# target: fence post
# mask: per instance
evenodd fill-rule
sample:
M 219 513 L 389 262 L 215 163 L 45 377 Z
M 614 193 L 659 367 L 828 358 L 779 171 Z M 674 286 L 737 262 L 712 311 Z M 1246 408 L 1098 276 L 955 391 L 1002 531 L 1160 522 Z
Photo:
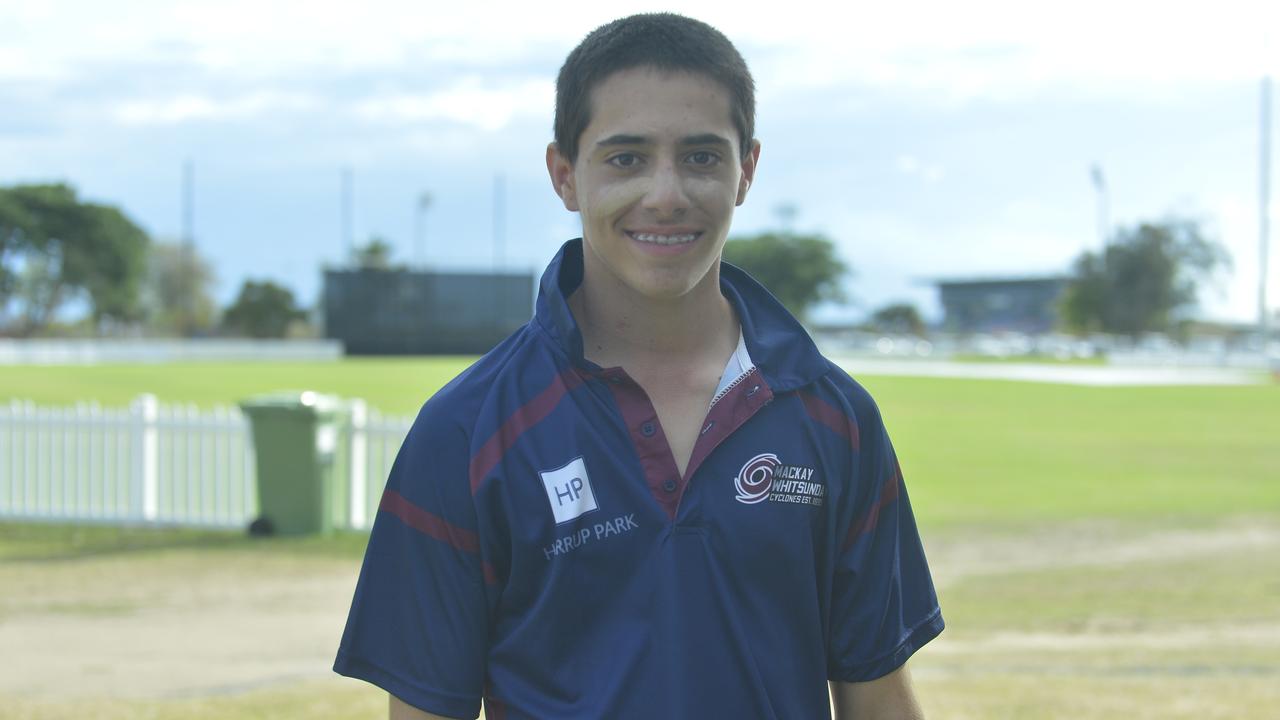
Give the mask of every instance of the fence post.
M 367 518 L 366 500 L 367 496 L 367 484 L 368 410 L 366 402 L 362 399 L 352 399 L 350 405 L 351 412 L 350 457 L 349 485 L 348 490 L 349 525 L 351 529 L 362 529 L 366 526 Z
M 158 516 L 157 490 L 158 486 L 158 400 L 153 394 L 144 394 L 137 397 L 131 405 L 131 413 L 134 427 L 132 488 L 131 499 L 131 514 L 134 518 L 153 522 Z

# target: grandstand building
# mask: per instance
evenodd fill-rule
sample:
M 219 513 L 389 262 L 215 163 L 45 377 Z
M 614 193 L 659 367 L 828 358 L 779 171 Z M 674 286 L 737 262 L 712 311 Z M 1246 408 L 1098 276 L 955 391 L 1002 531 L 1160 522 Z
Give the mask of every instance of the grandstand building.
M 531 274 L 435 272 L 401 269 L 356 268 L 324 270 L 322 309 L 325 337 L 341 341 L 348 355 L 465 354 L 484 353 L 529 320 L 533 310 L 534 278 Z
M 1042 334 L 1051 332 L 1060 324 L 1058 307 L 1069 281 L 1067 276 L 1043 277 L 947 279 L 934 280 L 944 311 L 942 330 L 958 334 L 1014 332 L 1028 334 Z

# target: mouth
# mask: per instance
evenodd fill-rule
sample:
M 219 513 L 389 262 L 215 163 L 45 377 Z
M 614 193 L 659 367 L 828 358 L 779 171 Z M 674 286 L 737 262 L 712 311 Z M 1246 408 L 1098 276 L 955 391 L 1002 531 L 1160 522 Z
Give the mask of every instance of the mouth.
M 657 233 L 626 231 L 627 236 L 639 243 L 666 246 L 674 246 L 691 244 L 698 239 L 702 233 L 700 231 L 692 232 L 661 234 Z

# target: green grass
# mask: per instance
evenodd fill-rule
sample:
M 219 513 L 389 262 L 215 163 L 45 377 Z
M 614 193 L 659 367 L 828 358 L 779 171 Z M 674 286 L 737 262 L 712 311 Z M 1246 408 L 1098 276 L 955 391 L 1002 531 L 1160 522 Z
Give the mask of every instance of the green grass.
M 1150 522 L 1201 522 L 1245 512 L 1280 513 L 1280 384 L 1239 387 L 1084 387 L 1004 381 L 871 376 L 862 379 L 878 400 L 902 463 L 916 512 L 926 528 L 999 523 L 1021 525 L 1083 517 L 1120 518 Z M 120 365 L 77 367 L 10 367 L 0 374 L 0 403 L 18 396 L 53 405 L 93 399 L 105 405 L 123 405 L 141 392 L 153 392 L 166 402 L 188 402 L 207 407 L 281 389 L 309 389 L 365 399 L 374 407 L 389 413 L 414 413 L 427 397 L 472 362 L 471 358 L 350 359 L 335 362 Z
M 368 540 L 367 532 L 345 531 L 319 536 L 253 538 L 239 531 L 97 525 L 73 525 L 58 523 L 0 522 L 0 562 L 41 562 L 75 560 L 112 556 L 142 556 L 168 550 L 193 549 L 204 551 L 251 551 L 255 553 L 297 557 L 313 557 L 360 560 Z
M 1184 559 L 1170 558 L 1101 567 L 1077 566 L 1051 567 L 967 578 L 941 591 L 947 619 L 959 636 L 1007 631 L 1062 633 L 1166 631 L 1181 628 L 1210 629 L 1216 624 L 1280 623 L 1280 560 L 1273 549 L 1248 551 L 1237 548 L 1228 553 Z
M 1030 666 L 1014 672 L 962 672 L 939 677 L 916 674 L 916 683 L 927 718 L 939 720 L 1271 720 L 1280 695 L 1274 688 L 1274 678 L 1249 676 L 1195 677 L 1126 675 L 1103 671 L 1084 676 L 1074 676 Z
M 1122 518 L 1157 522 L 1173 519 L 1182 524 L 1249 512 L 1280 513 L 1280 385 L 1233 387 L 1089 387 L 997 381 L 919 378 L 869 377 L 863 381 L 878 400 L 900 458 L 914 505 L 923 525 L 941 526 L 992 523 L 1032 524 L 1075 518 Z
M 1257 527 L 1280 533 L 1280 386 L 1230 387 L 1100 388 L 978 380 L 862 377 L 880 405 L 903 465 L 911 497 L 936 573 L 948 631 L 911 662 L 928 716 L 942 720 L 1017 718 L 1264 718 L 1280 701 L 1280 654 L 1266 639 L 1280 626 L 1280 559 L 1274 544 L 1244 542 L 1215 550 L 1211 538 Z M 229 588 L 355 571 L 368 538 L 364 533 L 340 533 L 329 537 L 252 539 L 239 532 L 0 523 L 0 588 L 0 626 L 43 615 L 111 624 L 142 616 L 194 587 Z M 451 359 L 352 360 L 330 363 L 7 368 L 0 375 L 0 399 L 17 396 L 49 404 L 95 399 L 106 405 L 121 405 L 142 391 L 206 407 L 288 387 L 363 397 L 385 412 L 408 413 L 470 361 Z M 329 718 L 385 716 L 385 693 L 361 683 L 334 678 L 174 699 L 0 696 L 0 717 L 31 718 Z M 1150 555 L 1118 562 L 1092 556 L 1145 543 Z M 1164 543 L 1181 533 L 1211 542 L 1190 553 Z M 1001 563 L 1006 554 L 1022 558 L 1024 565 Z
M 329 362 L 292 363 L 278 362 L 240 363 L 181 363 L 149 365 L 45 366 L 6 366 L 0 376 L 0 403 L 15 399 L 31 400 L 39 404 L 66 404 L 94 400 L 105 406 L 125 406 L 139 394 L 148 391 L 167 403 L 191 403 L 204 408 L 233 404 L 253 395 L 284 390 L 308 390 L 364 399 L 383 412 L 400 414 L 415 413 L 427 397 L 476 360 L 472 357 L 436 357 L 428 358 L 360 358 Z

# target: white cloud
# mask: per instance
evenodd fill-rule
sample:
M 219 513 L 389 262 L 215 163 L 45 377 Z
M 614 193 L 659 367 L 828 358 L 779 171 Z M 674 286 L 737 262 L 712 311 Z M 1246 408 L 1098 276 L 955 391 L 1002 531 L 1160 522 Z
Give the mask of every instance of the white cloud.
M 746 50 L 764 96 L 815 87 L 837 90 L 869 85 L 955 102 L 978 98 L 1006 99 L 1065 88 L 1078 93 L 1133 96 L 1177 92 L 1188 84 L 1260 76 L 1265 69 L 1280 74 L 1280 45 L 1266 46 L 1266 29 L 1280 26 L 1280 4 L 1269 0 L 1224 0 L 1211 5 L 1148 1 L 1079 0 L 1070 4 L 1027 3 L 1023 0 L 987 0 L 853 4 L 837 17 L 827 4 L 802 0 L 744 10 L 739 1 L 690 0 L 682 10 L 717 25 Z M 396 0 L 373 0 L 359 4 L 326 0 L 262 2 L 258 0 L 139 0 L 125 4 L 49 0 L 41 3 L 13 3 L 1 9 L 0 75 L 82 77 L 104 64 L 173 62 L 176 55 L 210 71 L 247 76 L 390 69 L 450 62 L 481 68 L 514 68 L 534 57 L 559 57 L 593 27 L 621 14 L 658 8 L 648 2 L 601 3 L 584 1 L 439 4 Z
M 931 97 L 940 102 L 961 102 L 977 98 L 1005 100 L 1064 90 L 1087 96 L 1156 96 L 1179 92 L 1191 84 L 1257 77 L 1267 70 L 1280 73 L 1280 47 L 1267 48 L 1265 32 L 1280 23 L 1280 4 L 1263 0 L 1199 4 L 1082 1 L 1066 4 L 978 0 L 964 3 L 880 3 L 855 5 L 841 22 L 813 22 L 823 16 L 804 12 L 789 2 L 785 8 L 790 17 L 779 17 L 746 34 L 768 50 L 769 62 L 758 69 L 764 91 L 778 94 L 794 89 L 866 85 Z
M 338 121 L 321 134 L 304 122 L 297 125 L 295 155 L 344 154 L 344 162 L 370 155 L 372 168 L 406 154 L 459 157 L 465 147 L 472 162 L 514 163 L 505 143 L 531 149 L 519 160 L 538 170 L 553 96 L 551 68 L 590 28 L 622 14 L 659 7 L 649 2 L 435 3 L 388 1 L 135 0 L 125 3 L 0 1 L 0 81 L 18 81 L 6 100 L 60 134 L 44 143 L 24 137 L 7 143 L 6 172 L 21 166 L 36 175 L 57 167 L 72 175 L 94 173 L 75 164 L 93 154 L 66 150 L 94 144 L 102 116 L 137 130 L 133 141 L 147 144 L 153 127 L 205 122 L 254 120 L 323 109 Z M 1280 76 L 1280 44 L 1264 49 L 1265 28 L 1280 28 L 1280 4 L 1272 0 L 1225 0 L 1212 4 L 1095 0 L 1059 4 L 988 0 L 849 4 L 840 10 L 809 0 L 745 8 L 739 0 L 687 0 L 681 10 L 718 26 L 744 50 L 759 83 L 762 115 L 806 97 L 805 113 L 834 116 L 839 104 L 874 96 L 877 114 L 910 119 L 922 104 L 995 100 L 1018 112 L 1026 99 L 1052 98 L 1068 109 L 1079 97 L 1130 100 L 1192 95 L 1203 86 L 1255 79 L 1267 69 Z M 1094 237 L 1090 197 L 1071 199 L 1056 192 L 1046 207 L 995 208 L 981 223 L 919 203 L 882 219 L 828 217 L 811 203 L 804 211 L 839 234 L 875 240 L 849 249 L 869 280 L 904 262 L 934 270 L 991 265 L 991 271 L 1058 264 Z M 873 157 L 879 171 L 917 180 L 922 196 L 967 193 L 990 177 L 930 136 L 904 140 L 913 153 Z M 1256 295 L 1244 280 L 1256 276 L 1256 202 L 1244 195 L 1225 211 L 1209 202 L 1238 261 L 1228 311 L 1246 316 Z M 1161 199 L 1199 184 L 1175 184 L 1134 171 L 1130 185 L 1159 185 Z M 859 177 L 861 156 L 852 155 L 832 177 Z M 1205 107 L 1206 112 L 1256 116 L 1254 102 L 1244 108 Z M 537 118 L 540 132 L 520 135 L 520 123 Z M 1199 158 L 1195 173 L 1214 170 L 1216 159 Z M 1280 272 L 1272 273 L 1273 303 L 1280 302 Z M 1105 152 L 1080 155 L 1080 169 Z M 1221 157 L 1249 152 L 1229 144 Z M 1272 250 L 1272 265 L 1280 271 L 1280 250 Z M 486 133 L 503 128 L 501 145 Z M 1117 194 L 1116 212 L 1127 206 Z
M 898 172 L 907 176 L 917 177 L 930 184 L 937 183 L 945 177 L 945 169 L 939 164 L 925 164 L 911 154 L 904 154 L 897 158 L 895 164 Z
M 550 80 L 536 79 L 504 87 L 486 87 L 481 78 L 468 78 L 448 89 L 422 94 L 398 93 L 374 97 L 356 104 L 354 111 L 363 120 L 381 123 L 404 124 L 432 120 L 445 120 L 463 124 L 487 131 L 493 131 L 505 127 L 515 116 L 525 114 L 542 114 L 554 104 L 554 85 Z
M 193 121 L 226 120 L 243 120 L 283 111 L 299 111 L 309 109 L 316 104 L 314 100 L 304 95 L 279 93 L 266 91 L 258 91 L 226 99 L 216 99 L 200 93 L 185 93 L 165 98 L 124 101 L 113 108 L 113 116 L 120 124 L 128 126 L 170 125 Z

